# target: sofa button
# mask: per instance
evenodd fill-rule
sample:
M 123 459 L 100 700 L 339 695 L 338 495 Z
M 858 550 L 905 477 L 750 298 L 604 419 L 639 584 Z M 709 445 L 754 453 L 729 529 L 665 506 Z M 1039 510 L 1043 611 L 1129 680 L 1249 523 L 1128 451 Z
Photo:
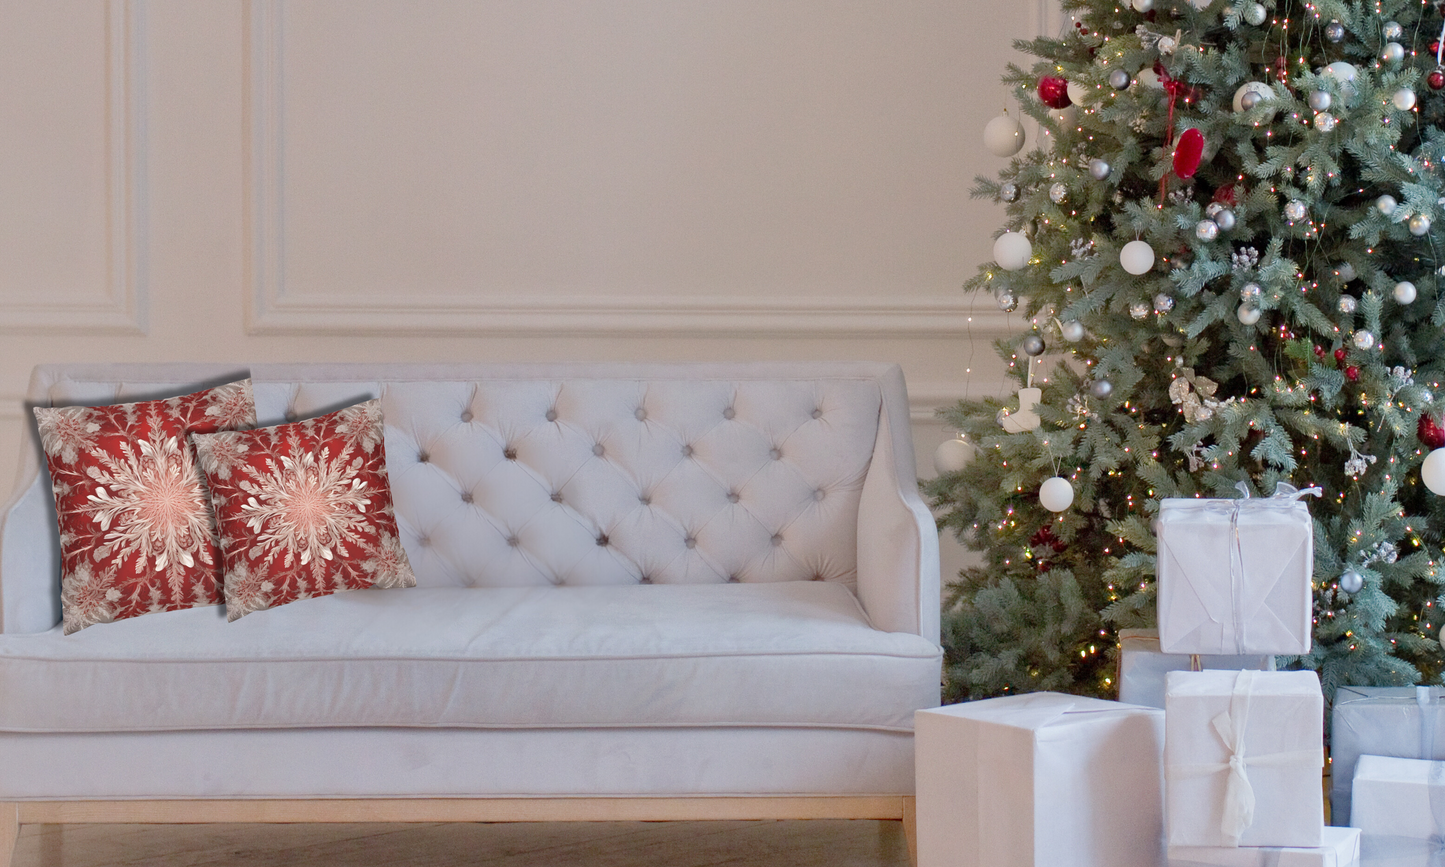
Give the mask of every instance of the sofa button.
M 821 487 L 813 492 L 813 499 L 816 501 L 822 501 L 825 497 L 825 492 Z
M 823 574 L 815 574 L 812 576 L 812 580 L 817 581 L 821 581 L 825 580 Z
M 592 453 L 596 456 L 603 456 L 605 453 L 605 449 L 603 445 L 597 442 L 592 449 Z
M 784 540 L 780 534 L 776 534 L 771 537 L 771 544 L 774 546 L 780 546 Z
M 823 415 L 821 408 L 814 408 L 810 416 L 814 419 L 819 419 Z
M 460 419 L 463 423 L 469 423 L 474 419 L 473 413 L 469 410 L 462 412 Z
M 729 575 L 726 580 L 730 583 L 739 583 L 740 579 L 737 575 Z
M 645 574 L 640 577 L 639 582 L 643 584 L 651 584 L 652 580 L 650 576 Z
M 650 496 L 646 494 L 641 494 L 639 497 L 639 501 L 641 505 L 647 506 L 651 505 L 652 500 Z
M 473 503 L 474 498 L 471 491 L 462 491 L 461 498 L 462 502 L 469 504 Z
M 723 412 L 723 418 L 730 420 L 734 419 L 735 415 L 735 411 L 733 407 L 727 407 Z
M 693 447 L 690 445 L 685 445 L 682 447 L 681 454 L 685 457 L 692 457 L 694 453 Z
M 782 455 L 781 450 L 777 448 L 771 448 L 769 454 L 771 459 L 775 460 L 779 460 Z
M 504 449 L 503 455 L 506 460 L 515 461 L 517 458 L 517 450 L 513 447 L 509 446 Z
M 596 539 L 597 546 L 602 547 L 608 546 L 609 542 L 609 536 L 605 533 L 601 533 Z
M 423 450 L 418 452 L 417 459 L 419 463 L 429 463 L 429 453 Z
M 551 498 L 552 502 L 561 504 L 563 500 L 562 494 L 559 491 L 551 494 Z
M 547 411 L 545 415 L 545 419 L 549 422 L 554 422 L 558 419 L 558 415 L 554 407 Z
M 697 543 L 695 537 L 687 536 L 684 541 L 686 548 L 691 549 L 695 548 Z
M 288 409 L 284 414 L 285 422 L 293 422 L 297 421 L 299 417 L 297 413 L 294 409 Z
M 648 417 L 645 408 L 639 407 L 635 410 L 634 417 L 639 421 L 643 421 Z
M 519 545 L 519 541 L 518 536 L 512 535 L 507 537 L 506 542 L 511 547 L 516 547 Z
M 420 546 L 425 547 L 430 546 L 431 542 L 429 537 L 425 535 L 422 535 L 418 537 L 417 541 Z
M 731 503 L 738 503 L 740 500 L 740 495 L 736 492 L 729 492 L 727 495 L 727 500 Z

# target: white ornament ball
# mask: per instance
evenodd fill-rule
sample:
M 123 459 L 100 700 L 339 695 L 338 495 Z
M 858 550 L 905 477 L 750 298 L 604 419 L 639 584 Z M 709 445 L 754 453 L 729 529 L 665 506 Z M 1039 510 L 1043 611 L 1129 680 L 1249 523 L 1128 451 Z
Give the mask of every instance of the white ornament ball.
M 1256 307 L 1246 304 L 1242 304 L 1237 311 L 1237 317 L 1240 322 L 1247 326 L 1251 326 L 1257 323 L 1261 317 L 1261 311 Z
M 1378 211 L 1385 216 L 1391 216 L 1395 211 L 1398 205 L 1397 201 L 1392 195 L 1384 194 L 1377 198 L 1375 205 Z
M 1070 100 L 1076 104 L 1083 104 L 1090 94 L 1090 88 L 1071 80 L 1066 83 L 1066 92 Z
M 1319 112 L 1314 119 L 1314 127 L 1321 132 L 1330 132 L 1337 126 L 1337 119 L 1330 112 Z
M 971 456 L 972 449 L 970 445 L 959 437 L 944 442 L 938 446 L 933 457 L 933 465 L 939 476 L 960 471 L 966 466 Z
M 1162 89 L 1163 85 L 1158 75 L 1152 68 L 1147 67 L 1139 72 L 1137 76 L 1137 81 L 1145 87 L 1151 88 Z
M 1048 113 L 1051 118 L 1062 127 L 1077 127 L 1078 113 L 1079 109 L 1077 104 L 1071 104 L 1063 109 L 1050 109 Z
M 1371 350 L 1375 345 L 1376 340 L 1372 332 L 1362 329 L 1355 332 L 1352 338 L 1354 346 L 1363 351 Z
M 1164 293 L 1159 293 L 1154 296 L 1153 301 L 1153 305 L 1156 312 L 1162 314 L 1166 314 L 1171 311 L 1175 304 L 1174 298 Z
M 1335 267 L 1335 274 L 1341 282 L 1347 283 L 1353 280 L 1357 277 L 1357 273 L 1353 265 L 1347 261 L 1342 261 Z
M 1344 61 L 1336 61 L 1326 66 L 1321 74 L 1333 76 L 1337 80 L 1339 93 L 1346 104 L 1353 102 L 1358 92 L 1353 83 L 1358 74 L 1357 69 L 1349 63 Z
M 1068 187 L 1062 183 L 1055 183 L 1050 187 L 1049 194 L 1050 200 L 1057 204 L 1061 204 L 1068 199 Z
M 1132 0 L 1131 5 L 1136 12 L 1142 13 L 1146 13 L 1154 8 L 1154 0 Z
M 1026 137 L 1024 128 L 1020 122 L 1008 114 L 1003 114 L 989 121 L 984 130 L 984 142 L 988 150 L 997 157 L 1008 157 L 1017 154 L 1024 146 Z
M 1236 91 L 1233 98 L 1233 109 L 1236 113 L 1244 111 L 1262 102 L 1272 100 L 1274 93 L 1268 84 L 1258 81 L 1251 81 L 1240 86 Z M 1248 106 L 1244 104 L 1245 94 L 1254 94 L 1255 102 Z
M 1391 20 L 1386 22 L 1382 27 L 1383 36 L 1388 40 L 1397 40 L 1403 36 L 1404 31 L 1402 26 L 1399 22 Z
M 1389 42 L 1384 47 L 1381 54 L 1381 59 L 1388 63 L 1398 63 L 1404 59 L 1405 53 L 1403 46 L 1396 42 Z
M 1357 308 L 1357 299 L 1349 295 L 1342 295 L 1338 301 L 1338 310 L 1343 314 L 1353 314 Z
M 1392 291 L 1393 296 L 1396 301 L 1401 304 L 1411 304 L 1417 299 L 1417 290 L 1414 284 L 1408 281 L 1401 281 L 1395 285 Z
M 1016 271 L 1025 267 L 1032 256 L 1032 243 L 1020 233 L 1014 232 L 1005 232 L 995 241 L 993 252 L 995 262 L 1003 269 L 1009 271 Z
M 1128 243 L 1121 249 L 1119 258 L 1121 266 L 1129 273 L 1136 276 L 1144 274 L 1152 268 L 1155 260 L 1155 254 L 1152 248 L 1146 241 L 1136 240 Z
M 1101 400 L 1109 397 L 1112 393 L 1113 385 L 1108 379 L 1097 379 L 1090 383 L 1089 390 L 1092 396 Z
M 1408 88 L 1401 88 L 1394 93 L 1392 97 L 1392 103 L 1398 110 L 1405 111 L 1409 111 L 1415 106 L 1417 98 L 1415 92 Z
M 1063 339 L 1068 342 L 1077 342 L 1085 337 L 1085 329 L 1082 323 L 1076 320 L 1069 320 L 1062 323 L 1060 328 Z
M 1435 494 L 1445 496 L 1445 448 L 1436 448 L 1425 457 L 1421 467 L 1421 477 L 1427 488 Z
M 1150 305 L 1144 302 L 1135 302 L 1130 304 L 1129 308 L 1130 316 L 1136 320 L 1142 320 L 1148 317 L 1150 310 Z
M 1428 233 L 1431 228 L 1431 220 L 1427 215 L 1421 214 L 1416 214 L 1409 218 L 1408 225 L 1409 229 L 1412 234 L 1418 236 L 1422 236 Z
M 1244 17 L 1247 23 L 1254 26 L 1260 26 L 1266 19 L 1268 14 L 1266 9 L 1261 3 L 1252 3 L 1245 7 L 1244 13 Z
M 1340 589 L 1347 593 L 1353 594 L 1358 592 L 1362 589 L 1364 582 L 1363 576 L 1357 570 L 1351 569 L 1345 572 L 1340 576 L 1339 583 Z
M 1039 492 L 1040 504 L 1050 511 L 1061 512 L 1069 508 L 1074 498 L 1074 491 L 1070 482 L 1062 477 L 1056 476 L 1046 480 L 1042 485 Z

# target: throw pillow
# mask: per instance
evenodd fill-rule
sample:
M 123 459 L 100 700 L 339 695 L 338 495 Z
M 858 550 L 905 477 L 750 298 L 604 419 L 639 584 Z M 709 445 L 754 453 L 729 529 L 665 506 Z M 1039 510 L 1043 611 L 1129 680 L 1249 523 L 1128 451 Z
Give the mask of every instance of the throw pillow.
M 255 409 L 249 379 L 179 397 L 110 406 L 36 407 L 34 411 L 54 493 L 59 520 L 63 630 L 67 635 L 89 626 L 153 612 L 221 603 L 220 558 L 210 506 L 187 434 L 246 428 L 255 425 Z
M 414 587 L 415 578 L 399 539 L 386 465 L 381 403 L 374 399 L 315 419 L 251 431 L 197 435 L 192 438 L 211 489 L 217 518 L 224 566 L 224 590 L 228 620 L 296 600 L 367 587 Z

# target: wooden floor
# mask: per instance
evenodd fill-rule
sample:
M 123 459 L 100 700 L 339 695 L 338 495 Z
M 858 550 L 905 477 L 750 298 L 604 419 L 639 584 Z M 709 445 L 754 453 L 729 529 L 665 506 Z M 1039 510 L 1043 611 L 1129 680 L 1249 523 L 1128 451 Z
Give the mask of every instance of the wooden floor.
M 768 821 L 451 824 L 145 825 L 38 825 L 22 827 L 12 867 L 119 867 L 126 864 L 165 867 L 278 867 L 285 864 L 312 867 L 458 867 L 465 864 L 492 867 L 770 867 L 908 867 L 909 859 L 901 821 L 808 820 L 804 821 Z

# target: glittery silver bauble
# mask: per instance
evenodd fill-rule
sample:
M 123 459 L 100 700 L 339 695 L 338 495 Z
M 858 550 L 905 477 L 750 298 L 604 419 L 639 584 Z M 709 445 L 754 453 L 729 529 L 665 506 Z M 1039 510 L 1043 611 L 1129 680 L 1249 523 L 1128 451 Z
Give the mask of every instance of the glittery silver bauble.
M 1161 36 L 1156 45 L 1157 49 L 1161 55 L 1172 55 L 1178 47 L 1178 44 L 1174 37 L 1168 36 Z
M 1235 227 L 1237 220 L 1233 211 L 1225 207 L 1213 216 L 1214 221 L 1221 231 L 1230 231 Z
M 1130 86 L 1132 79 L 1129 73 L 1122 69 L 1116 69 L 1110 72 L 1108 79 L 1110 86 L 1117 90 L 1124 90 Z
M 1398 283 L 1393 287 L 1392 294 L 1395 300 L 1402 305 L 1413 303 L 1417 297 L 1417 290 L 1414 284 L 1408 281 L 1403 281 Z
M 1246 304 L 1242 304 L 1237 311 L 1237 318 L 1243 324 L 1248 326 L 1256 324 L 1261 319 L 1261 311 L 1256 307 Z
M 1166 314 L 1174 307 L 1175 301 L 1171 296 L 1163 293 L 1159 293 L 1154 296 L 1153 301 L 1154 310 L 1161 314 Z
M 1245 284 L 1240 290 L 1241 300 L 1250 302 L 1257 301 L 1262 293 L 1262 289 L 1257 283 L 1251 282 Z
M 1355 347 L 1363 351 L 1372 349 L 1375 345 L 1375 337 L 1372 332 L 1362 329 L 1355 332 L 1352 337 L 1352 341 Z
M 1417 236 L 1422 236 L 1428 233 L 1431 228 L 1431 220 L 1427 215 L 1421 214 L 1416 214 L 1409 218 L 1408 225 L 1411 233 Z
M 1050 187 L 1049 194 L 1050 200 L 1057 204 L 1063 203 L 1068 198 L 1068 188 L 1062 183 L 1055 183 Z
M 1002 185 L 1000 188 L 999 197 L 1005 202 L 1011 203 L 1017 200 L 1019 193 L 1019 187 L 1015 184 L 1010 182 Z
M 1244 17 L 1247 23 L 1254 26 L 1258 26 L 1266 20 L 1267 14 L 1266 9 L 1261 3 L 1252 3 L 1245 7 L 1244 13 Z
M 1247 111 L 1256 107 L 1264 97 L 1259 93 L 1255 91 L 1246 91 L 1240 98 L 1240 105 L 1243 110 Z
M 1357 275 L 1355 268 L 1349 261 L 1341 261 L 1335 268 L 1335 274 L 1341 282 L 1347 283 L 1355 279 Z
M 1375 205 L 1377 209 L 1383 216 L 1391 216 L 1397 208 L 1398 204 L 1395 198 L 1388 194 L 1383 194 L 1377 198 Z
M 1339 585 L 1340 589 L 1347 593 L 1353 594 L 1358 592 L 1362 589 L 1364 582 L 1363 576 L 1357 571 L 1353 569 L 1349 569 L 1342 574 L 1339 579 Z
M 1398 21 L 1386 21 L 1382 28 L 1382 33 L 1385 39 L 1390 40 L 1399 40 L 1403 35 L 1403 27 Z
M 1324 29 L 1325 36 L 1329 41 L 1337 43 L 1342 41 L 1345 36 L 1345 28 L 1339 21 L 1335 20 L 1327 24 Z
M 1035 357 L 1041 355 L 1045 350 L 1045 343 L 1041 337 L 1035 334 L 1030 334 L 1022 338 L 1019 344 L 1020 350 L 1030 357 Z
M 1220 229 L 1219 225 L 1213 220 L 1206 219 L 1199 221 L 1196 225 L 1196 236 L 1200 239 L 1206 241 L 1210 241 L 1214 240 L 1218 237 Z
M 1007 312 L 1013 312 L 1018 306 L 1018 301 L 1016 296 L 1013 292 L 1006 290 L 998 292 L 995 296 L 996 302 L 1000 310 Z
M 1392 103 L 1398 110 L 1405 111 L 1409 111 L 1415 106 L 1417 99 L 1416 93 L 1412 90 L 1408 88 L 1401 88 L 1392 95 Z
M 1319 112 L 1314 119 L 1314 125 L 1317 130 L 1321 132 L 1330 132 L 1337 126 L 1337 120 L 1330 112 Z
M 1396 42 L 1387 42 L 1381 53 L 1381 59 L 1387 63 L 1399 63 L 1404 59 L 1405 53 L 1403 46 Z
M 1090 159 L 1088 166 L 1090 175 L 1095 180 L 1102 181 L 1108 178 L 1111 172 L 1111 165 L 1106 161 L 1099 158 Z
M 1068 320 L 1061 323 L 1061 335 L 1063 339 L 1069 342 L 1076 342 L 1082 339 L 1085 335 L 1085 329 L 1082 323 L 1076 320 Z
M 1357 308 L 1357 299 L 1349 295 L 1342 295 L 1338 301 L 1338 309 L 1343 314 L 1353 314 Z
M 1220 202 L 1210 202 L 1205 208 L 1204 212 L 1206 217 L 1213 218 L 1226 207 Z
M 1318 111 L 1324 111 L 1329 109 L 1332 104 L 1332 96 L 1326 91 L 1312 91 L 1308 98 L 1308 103 L 1311 109 Z
M 1284 206 L 1283 213 L 1285 219 L 1291 222 L 1295 222 L 1303 220 L 1308 216 L 1308 209 L 1304 202 L 1297 200 L 1292 200 Z
M 1101 399 L 1107 398 L 1112 392 L 1113 388 L 1112 384 L 1106 379 L 1096 379 L 1090 384 L 1089 389 L 1091 395 L 1096 398 Z

